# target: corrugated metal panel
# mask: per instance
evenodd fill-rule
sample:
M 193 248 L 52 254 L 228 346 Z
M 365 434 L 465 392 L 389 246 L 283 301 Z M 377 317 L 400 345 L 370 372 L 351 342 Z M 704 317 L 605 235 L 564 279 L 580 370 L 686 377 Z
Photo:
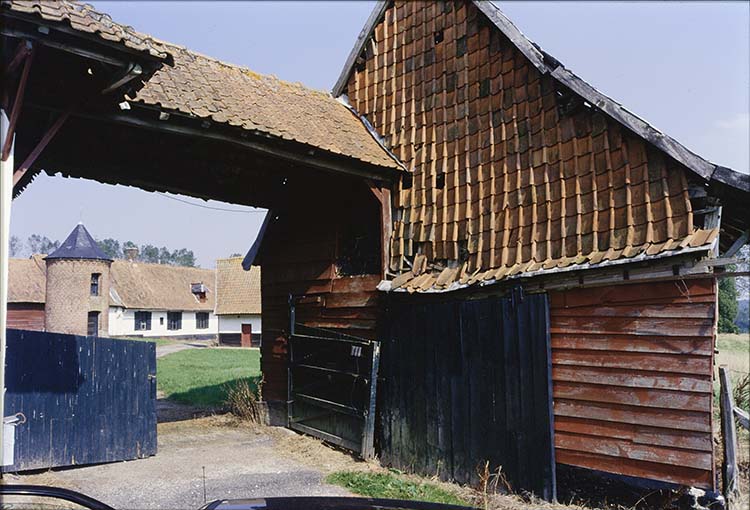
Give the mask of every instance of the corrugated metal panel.
M 712 376 L 716 290 L 712 279 L 701 279 L 623 285 L 592 289 L 580 289 L 551 293 L 552 372 L 554 400 L 556 457 L 558 462 L 602 471 L 706 488 L 714 488 L 712 433 Z

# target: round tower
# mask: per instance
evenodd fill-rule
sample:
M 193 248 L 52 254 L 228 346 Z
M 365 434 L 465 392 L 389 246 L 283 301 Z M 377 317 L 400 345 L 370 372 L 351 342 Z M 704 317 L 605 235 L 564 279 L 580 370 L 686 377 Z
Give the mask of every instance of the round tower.
M 45 331 L 80 335 L 107 336 L 108 320 L 111 259 L 106 256 L 83 225 L 79 223 L 58 249 L 45 258 L 47 273 L 46 284 Z

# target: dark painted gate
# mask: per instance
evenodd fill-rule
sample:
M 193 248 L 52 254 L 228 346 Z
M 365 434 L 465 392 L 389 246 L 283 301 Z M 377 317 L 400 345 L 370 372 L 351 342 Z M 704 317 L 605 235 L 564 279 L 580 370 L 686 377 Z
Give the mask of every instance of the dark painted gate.
M 519 289 L 509 297 L 424 303 L 429 296 L 410 298 L 391 297 L 388 303 L 383 334 L 379 412 L 381 458 L 386 464 L 464 483 L 476 483 L 487 462 L 490 472 L 500 473 L 513 489 L 530 491 L 546 499 L 555 499 L 555 490 L 548 299 L 545 294 L 523 295 Z
M 379 342 L 325 329 L 308 327 L 295 321 L 294 299 L 290 299 L 291 334 L 289 340 L 288 399 L 288 424 L 290 428 L 305 433 L 351 450 L 366 459 L 374 457 L 374 445 L 375 407 L 377 391 L 377 378 L 380 354 Z
M 5 416 L 21 413 L 19 422 L 14 428 L 14 464 L 2 467 L 4 472 L 125 460 L 145 457 L 156 454 L 156 372 L 155 347 L 152 343 L 8 329 L 6 359 L 6 385 Z

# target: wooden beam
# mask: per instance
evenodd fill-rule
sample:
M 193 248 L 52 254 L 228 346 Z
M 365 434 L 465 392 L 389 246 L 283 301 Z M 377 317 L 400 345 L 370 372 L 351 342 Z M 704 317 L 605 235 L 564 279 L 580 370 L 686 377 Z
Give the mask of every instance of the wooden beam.
M 331 154 L 323 149 L 307 149 L 306 153 L 302 154 L 278 146 L 270 141 L 274 137 L 249 135 L 246 139 L 243 135 L 233 136 L 221 132 L 212 125 L 210 129 L 200 129 L 187 126 L 168 121 L 151 121 L 131 114 L 121 113 L 115 113 L 96 115 L 77 113 L 81 118 L 90 118 L 158 131 L 216 141 L 226 142 L 266 156 L 276 157 L 287 162 L 327 171 L 378 180 L 386 180 L 395 181 L 402 172 L 393 168 L 380 167 L 345 156 L 340 156 L 340 161 L 335 154 L 330 158 L 321 156 Z M 194 120 L 183 114 L 172 113 L 170 119 L 183 118 L 189 121 Z M 156 109 L 131 105 L 136 109 L 147 111 Z M 284 143 L 283 139 L 278 142 Z
M 31 166 L 32 166 L 44 149 L 53 138 L 74 110 L 76 107 L 71 107 L 61 114 L 47 131 L 42 138 L 20 166 L 13 172 L 13 188 L 17 185 Z
M 380 217 L 381 243 L 381 277 L 385 278 L 388 271 L 390 258 L 390 242 L 392 225 L 391 190 L 385 186 L 379 188 L 376 184 L 368 179 L 367 183 L 370 190 L 379 203 L 381 212 Z
M 24 60 L 31 50 L 33 46 L 31 42 L 27 40 L 22 40 L 17 46 L 15 54 L 13 58 L 6 68 L 4 72 L 5 79 L 14 72 L 15 68 Z
M 720 405 L 721 425 L 724 454 L 724 461 L 722 467 L 723 471 L 724 495 L 729 506 L 736 499 L 739 494 L 737 456 L 737 443 L 736 428 L 733 413 L 734 405 L 731 384 L 726 366 L 719 366 L 720 390 Z
M 745 230 L 743 234 L 738 238 L 735 241 L 732 245 L 721 257 L 733 257 L 750 239 L 750 230 Z
M 10 153 L 14 138 L 16 125 L 18 121 L 22 107 L 24 96 L 34 52 L 33 45 L 30 51 L 26 54 L 23 69 L 16 92 L 11 112 L 8 129 L 2 146 L 1 161 L 7 160 Z

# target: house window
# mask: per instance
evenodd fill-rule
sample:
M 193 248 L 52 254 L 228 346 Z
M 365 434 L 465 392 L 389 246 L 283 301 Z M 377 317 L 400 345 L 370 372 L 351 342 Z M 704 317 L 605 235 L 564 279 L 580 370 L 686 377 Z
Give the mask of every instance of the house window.
M 90 283 L 90 296 L 99 296 L 99 292 L 101 273 L 92 273 Z
M 167 330 L 180 330 L 181 328 L 182 316 L 182 312 L 167 312 Z
M 207 329 L 209 326 L 209 312 L 196 312 L 196 329 Z
M 99 328 L 99 312 L 92 311 L 88 313 L 87 330 L 87 336 L 97 336 Z
M 151 330 L 151 320 L 152 316 L 151 312 L 139 311 L 135 311 L 135 325 L 134 329 L 137 331 L 146 331 Z

